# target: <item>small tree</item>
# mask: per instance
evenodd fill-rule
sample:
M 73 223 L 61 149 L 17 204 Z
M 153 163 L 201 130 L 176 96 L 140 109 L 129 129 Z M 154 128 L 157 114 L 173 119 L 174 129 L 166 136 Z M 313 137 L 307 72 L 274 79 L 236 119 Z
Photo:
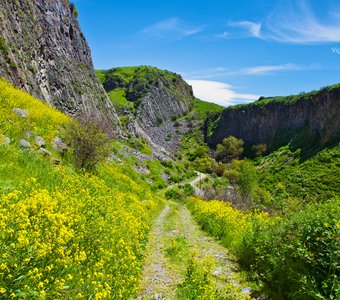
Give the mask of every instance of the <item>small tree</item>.
M 254 153 L 254 155 L 258 157 L 261 156 L 267 152 L 268 148 L 266 144 L 257 144 L 259 145 L 254 145 L 252 146 L 252 150 Z
M 240 172 L 238 184 L 239 186 L 240 193 L 244 201 L 247 202 L 250 200 L 250 197 L 253 192 L 257 186 L 257 175 L 256 170 L 254 166 L 250 161 L 245 160 L 241 162 L 240 167 Z
M 223 140 L 222 144 L 218 144 L 216 148 L 216 158 L 219 160 L 231 161 L 233 159 L 238 159 L 241 155 L 243 153 L 244 147 L 243 149 L 244 141 L 241 139 L 239 139 L 233 136 L 229 136 Z
M 67 128 L 65 128 L 65 139 L 72 149 L 72 152 L 75 165 L 78 169 L 83 169 L 87 171 L 93 171 L 101 160 L 108 156 L 108 144 L 110 140 L 109 135 L 105 131 L 109 132 L 111 126 L 98 116 L 89 114 L 86 114 L 79 117 L 73 122 L 69 124 Z

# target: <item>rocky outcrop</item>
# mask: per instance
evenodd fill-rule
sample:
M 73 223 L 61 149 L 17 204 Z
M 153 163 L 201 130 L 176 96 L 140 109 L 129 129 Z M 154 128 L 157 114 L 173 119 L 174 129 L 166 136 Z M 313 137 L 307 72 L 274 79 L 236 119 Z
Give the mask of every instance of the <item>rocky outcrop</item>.
M 77 20 L 77 11 L 75 7 L 69 4 L 68 0 L 16 0 L 0 0 L 0 76 L 5 78 L 15 85 L 74 117 L 82 111 L 95 113 L 113 120 L 118 120 L 115 110 L 96 76 L 93 67 L 90 50 Z
M 158 88 L 152 87 L 150 92 L 142 98 L 141 102 L 137 110 L 137 121 L 145 128 L 155 127 L 159 126 L 164 122 L 171 120 L 175 120 L 180 117 L 186 114 L 190 111 L 192 107 L 192 103 L 190 98 L 186 99 L 179 99 L 170 91 L 163 88 Z
M 223 138 L 227 137 L 231 135 L 244 140 L 246 146 L 263 143 L 267 144 L 272 151 L 281 146 L 289 144 L 297 148 L 303 148 L 313 144 L 316 145 L 322 145 L 330 140 L 339 139 L 340 135 L 340 85 L 331 87 L 327 88 L 320 91 L 298 96 L 290 97 L 283 97 L 275 99 L 258 101 L 251 104 L 228 108 L 221 113 L 207 120 L 205 128 L 205 134 L 207 142 L 212 146 L 222 142 Z
M 180 138 L 180 132 L 189 129 L 184 126 L 179 127 L 175 124 L 175 120 L 187 114 L 192 110 L 194 102 L 192 87 L 185 82 L 180 75 L 170 72 L 147 66 L 137 67 L 116 68 L 105 71 L 98 71 L 100 77 L 102 78 L 104 87 L 108 93 L 118 91 L 122 91 L 128 105 L 122 106 L 121 102 L 116 103 L 118 109 L 122 115 L 129 116 L 128 127 L 128 131 L 144 139 L 149 141 L 156 153 L 166 152 L 175 153 L 178 149 Z

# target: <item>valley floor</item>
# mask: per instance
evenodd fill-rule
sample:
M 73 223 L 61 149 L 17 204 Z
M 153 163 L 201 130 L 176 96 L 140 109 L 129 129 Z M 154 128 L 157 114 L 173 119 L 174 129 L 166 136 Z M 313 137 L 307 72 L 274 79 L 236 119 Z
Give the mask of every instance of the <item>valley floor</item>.
M 214 239 L 202 231 L 193 218 L 189 210 L 182 204 L 168 201 L 165 207 L 156 220 L 150 233 L 143 273 L 140 291 L 139 299 L 250 299 L 249 294 L 251 290 L 238 271 L 237 265 L 231 254 Z M 201 291 L 197 291 L 195 280 L 199 281 L 200 273 L 203 279 L 198 284 Z

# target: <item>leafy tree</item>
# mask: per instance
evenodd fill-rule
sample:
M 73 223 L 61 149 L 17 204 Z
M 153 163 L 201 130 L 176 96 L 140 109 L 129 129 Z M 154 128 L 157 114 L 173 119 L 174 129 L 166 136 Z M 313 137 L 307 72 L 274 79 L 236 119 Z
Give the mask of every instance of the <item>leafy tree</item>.
M 233 136 L 229 136 L 223 140 L 222 144 L 218 144 L 216 148 L 216 158 L 219 160 L 231 161 L 233 159 L 237 159 L 240 157 L 243 152 L 244 141 Z
M 206 157 L 202 158 L 197 158 L 192 162 L 192 166 L 196 169 L 195 170 L 205 173 L 211 173 L 215 171 L 218 165 L 214 159 L 209 157 Z
M 208 156 L 209 149 L 208 147 L 203 145 L 199 145 L 195 150 L 195 156 L 201 158 Z
M 259 145 L 254 145 L 252 146 L 252 150 L 254 153 L 254 155 L 258 157 L 261 156 L 267 152 L 268 148 L 269 147 L 265 144 L 257 144 Z

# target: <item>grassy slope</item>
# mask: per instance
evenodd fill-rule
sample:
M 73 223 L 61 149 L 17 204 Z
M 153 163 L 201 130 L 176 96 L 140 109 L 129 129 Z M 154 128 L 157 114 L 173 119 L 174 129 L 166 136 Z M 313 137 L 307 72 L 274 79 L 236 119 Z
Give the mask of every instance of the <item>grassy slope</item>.
M 55 299 L 98 298 L 108 298 L 127 299 L 134 296 L 137 290 L 145 243 L 151 222 L 162 204 L 162 199 L 151 191 L 147 178 L 151 179 L 160 178 L 161 163 L 149 161 L 150 174 L 144 180 L 134 169 L 134 165 L 138 163 L 138 159 L 126 153 L 119 143 L 113 145 L 117 156 L 99 167 L 97 175 L 77 173 L 67 157 L 62 157 L 49 145 L 56 135 L 62 136 L 61 127 L 72 121 L 67 116 L 25 93 L 15 89 L 5 81 L 0 80 L 0 213 L 0 298 L 18 297 L 23 299 L 42 298 L 46 295 Z M 54 165 L 51 158 L 40 154 L 36 146 L 29 150 L 20 150 L 19 139 L 26 138 L 34 145 L 34 134 L 42 136 L 46 142 L 46 148 L 61 161 L 61 165 Z M 30 115 L 26 118 L 20 117 L 13 112 L 13 108 L 28 109 Z M 11 139 L 10 146 L 3 142 L 5 136 Z M 32 136 L 28 137 L 29 130 Z
M 96 73 L 102 84 L 105 86 L 105 83 L 112 77 L 121 79 L 120 87 L 116 89 L 111 89 L 107 90 L 110 98 L 115 107 L 119 109 L 123 107 L 133 108 L 133 102 L 128 100 L 125 93 L 130 87 L 131 83 L 135 80 L 143 81 L 144 89 L 148 89 L 144 86 L 147 83 L 155 85 L 160 77 L 166 78 L 167 82 L 172 82 L 180 79 L 177 74 L 165 70 L 161 70 L 154 67 L 148 66 L 137 66 L 133 67 L 123 67 L 115 68 L 108 70 L 97 70 Z
M 205 118 L 208 114 L 215 113 L 222 111 L 225 108 L 217 104 L 212 103 L 208 102 L 198 99 L 197 98 L 193 110 L 196 110 L 201 118 Z
M 171 78 L 169 79 L 173 79 L 177 77 L 177 74 L 165 70 L 161 70 L 157 68 L 149 66 L 133 66 L 129 67 L 121 67 L 115 68 L 108 70 L 97 70 L 96 73 L 102 83 L 104 83 L 106 74 L 114 73 L 114 74 L 118 76 L 122 79 L 127 83 L 133 80 L 135 77 L 146 78 L 161 76 L 165 76 Z
M 277 197 L 284 196 L 296 197 L 308 201 L 322 201 L 336 196 L 340 196 L 339 188 L 340 184 L 339 171 L 340 173 L 340 144 L 338 143 L 320 150 L 316 154 L 309 156 L 303 155 L 300 150 L 293 152 L 288 147 L 283 147 L 267 156 L 257 160 L 259 172 L 261 176 L 261 184 Z

